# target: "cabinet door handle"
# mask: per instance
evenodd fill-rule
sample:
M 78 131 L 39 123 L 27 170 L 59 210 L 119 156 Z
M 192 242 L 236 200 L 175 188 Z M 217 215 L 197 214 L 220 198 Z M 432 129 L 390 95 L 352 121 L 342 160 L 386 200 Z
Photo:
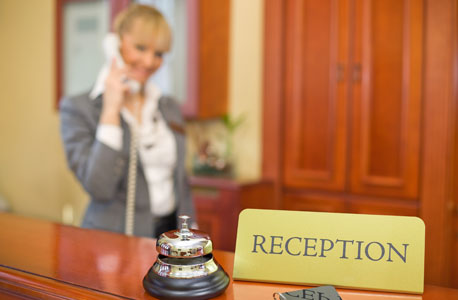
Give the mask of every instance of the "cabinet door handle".
M 342 82 L 344 81 L 345 71 L 345 66 L 343 65 L 344 64 L 338 63 L 336 72 L 337 82 Z
M 360 82 L 361 80 L 362 68 L 361 64 L 358 63 L 353 66 L 353 81 L 356 82 Z

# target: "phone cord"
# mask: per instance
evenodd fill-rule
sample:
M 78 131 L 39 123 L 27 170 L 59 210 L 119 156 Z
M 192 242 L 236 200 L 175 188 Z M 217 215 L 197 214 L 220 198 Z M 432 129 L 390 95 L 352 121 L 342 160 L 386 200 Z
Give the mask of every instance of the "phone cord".
M 137 142 L 138 138 L 137 131 L 133 123 L 130 127 L 131 139 L 130 143 L 129 156 L 128 176 L 127 191 L 126 205 L 125 226 L 125 234 L 130 236 L 133 235 L 134 224 L 135 206 L 136 180 L 137 170 Z

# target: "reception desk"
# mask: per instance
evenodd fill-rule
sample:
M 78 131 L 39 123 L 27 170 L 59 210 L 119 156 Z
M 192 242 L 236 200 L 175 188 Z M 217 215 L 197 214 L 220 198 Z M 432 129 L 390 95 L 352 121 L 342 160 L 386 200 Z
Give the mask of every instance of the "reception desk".
M 154 299 L 143 290 L 142 279 L 156 259 L 155 240 L 144 238 L 129 237 L 113 233 L 78 228 L 6 214 L 0 213 L 0 299 Z M 272 299 L 273 292 L 284 292 L 304 288 L 303 286 L 231 281 L 225 293 L 215 299 Z M 424 295 L 407 295 L 339 289 L 339 293 L 344 300 L 374 299 L 397 299 L 458 299 L 458 290 L 426 285 Z M 215 250 L 214 254 L 216 259 L 230 275 L 232 275 L 234 253 Z

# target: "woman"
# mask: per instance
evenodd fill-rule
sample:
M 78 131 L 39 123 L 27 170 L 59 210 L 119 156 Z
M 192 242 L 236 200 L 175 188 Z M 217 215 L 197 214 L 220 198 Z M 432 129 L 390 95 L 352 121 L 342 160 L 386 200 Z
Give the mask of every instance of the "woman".
M 69 166 L 90 196 L 90 201 L 82 225 L 83 227 L 100 229 L 156 238 L 160 233 L 176 228 L 176 216 L 182 214 L 187 214 L 195 221 L 194 208 L 184 168 L 185 150 L 184 124 L 179 107 L 171 98 L 162 96 L 158 87 L 146 80 L 156 72 L 163 62 L 163 54 L 170 49 L 171 33 L 168 25 L 161 13 L 151 6 L 134 4 L 117 16 L 114 26 L 117 36 L 106 36 L 105 47 L 108 54 L 112 51 L 110 63 L 103 68 L 92 91 L 76 97 L 66 98 L 61 102 L 61 132 Z M 126 206 L 126 197 L 130 204 Z

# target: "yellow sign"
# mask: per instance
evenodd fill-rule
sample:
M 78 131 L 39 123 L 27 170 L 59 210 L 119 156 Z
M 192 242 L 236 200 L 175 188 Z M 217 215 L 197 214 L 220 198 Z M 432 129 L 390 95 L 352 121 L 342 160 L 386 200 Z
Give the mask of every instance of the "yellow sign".
M 407 217 L 355 214 L 326 213 L 272 210 L 246 209 L 240 214 L 239 219 L 234 265 L 233 278 L 239 280 L 320 285 L 330 285 L 360 289 L 418 293 L 423 293 L 424 272 L 425 226 L 421 219 L 414 217 Z

